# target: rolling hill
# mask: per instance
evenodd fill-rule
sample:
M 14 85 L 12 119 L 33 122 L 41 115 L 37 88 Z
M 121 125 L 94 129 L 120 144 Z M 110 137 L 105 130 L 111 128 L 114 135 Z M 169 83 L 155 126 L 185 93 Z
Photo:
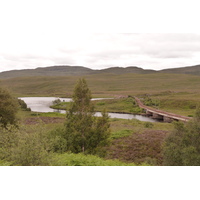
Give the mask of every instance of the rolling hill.
M 45 76 L 78 76 L 94 74 L 101 74 L 105 73 L 120 74 L 133 73 L 142 74 L 151 73 L 155 73 L 155 71 L 153 70 L 145 70 L 141 68 L 135 67 L 130 67 L 124 68 L 120 67 L 116 67 L 105 69 L 99 70 L 95 70 L 84 67 L 78 66 L 69 66 L 65 65 L 67 66 L 53 66 L 41 68 L 31 69 L 18 70 L 14 70 L 2 72 L 0 74 L 0 79 L 4 79 L 20 77 Z
M 200 75 L 200 65 L 196 65 L 194 66 L 190 66 L 178 68 L 174 68 L 161 70 L 158 72 L 166 73 L 181 74 L 187 74 L 196 75 Z
M 184 74 L 199 75 L 200 75 L 200 65 L 192 66 L 177 68 L 166 69 L 157 71 L 155 70 L 150 70 L 144 69 L 134 66 L 130 66 L 125 68 L 121 67 L 113 67 L 105 69 L 99 70 L 95 70 L 88 68 L 80 66 L 72 66 L 64 65 L 62 66 L 54 66 L 38 68 L 34 69 L 14 70 L 2 72 L 0 74 L 0 79 L 4 79 L 22 77 L 44 76 L 82 76 L 94 74 L 112 74 L 119 75 L 132 73 L 135 74 L 142 74 L 163 73 Z
M 0 74 L 0 79 L 14 78 L 19 77 L 45 76 L 68 76 L 81 75 L 90 74 L 94 71 L 91 69 L 79 66 L 52 66 L 50 67 L 39 68 L 33 69 L 15 70 L 8 71 L 2 72 Z

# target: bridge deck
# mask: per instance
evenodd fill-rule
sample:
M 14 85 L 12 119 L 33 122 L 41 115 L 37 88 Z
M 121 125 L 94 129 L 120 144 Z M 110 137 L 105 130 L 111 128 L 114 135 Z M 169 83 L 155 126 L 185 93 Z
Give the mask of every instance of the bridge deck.
M 145 110 L 150 112 L 153 113 L 163 116 L 173 119 L 185 122 L 189 121 L 192 118 L 188 117 L 179 115 L 171 113 L 156 109 L 146 106 L 141 102 L 139 98 L 135 97 L 134 97 L 139 107 L 145 109 Z

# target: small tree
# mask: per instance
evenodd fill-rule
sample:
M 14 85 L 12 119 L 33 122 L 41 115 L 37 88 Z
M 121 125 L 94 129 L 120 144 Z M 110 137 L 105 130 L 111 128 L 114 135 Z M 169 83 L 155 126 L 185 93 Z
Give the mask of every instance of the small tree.
M 67 113 L 65 126 L 66 128 L 65 137 L 67 141 L 67 149 L 75 153 L 83 152 L 88 153 L 92 153 L 96 149 L 101 146 L 105 145 L 109 137 L 109 132 L 108 117 L 106 113 L 104 112 L 103 116 L 99 118 L 94 117 L 95 112 L 94 111 L 94 107 L 91 101 L 91 92 L 88 87 L 85 79 L 80 79 L 75 87 L 74 92 L 72 99 L 71 105 Z
M 59 99 L 54 100 L 52 103 L 54 104 L 52 105 L 57 105 L 61 103 L 61 100 Z
M 8 91 L 1 88 L 0 89 L 0 126 L 6 128 L 8 124 L 16 125 L 17 120 L 16 116 L 18 108 L 18 104 L 16 100 L 16 99 L 13 98 Z
M 103 149 L 102 151 L 102 147 L 106 146 L 108 145 L 110 141 L 109 138 L 111 133 L 110 130 L 109 117 L 105 110 L 101 113 L 102 115 L 102 117 L 95 118 L 93 122 L 93 127 L 91 130 L 90 136 L 87 139 L 87 152 L 91 154 L 94 154 L 99 153 L 99 155 L 104 155 L 105 153 Z

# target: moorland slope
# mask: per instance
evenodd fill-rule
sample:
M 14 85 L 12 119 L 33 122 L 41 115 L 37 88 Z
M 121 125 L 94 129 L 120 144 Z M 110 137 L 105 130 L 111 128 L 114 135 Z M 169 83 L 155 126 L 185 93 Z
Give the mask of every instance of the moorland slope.
M 60 66 L 41 67 L 34 69 L 32 69 L 14 70 L 1 72 L 0 75 L 0 79 L 4 79 L 20 77 L 24 77 L 43 76 L 81 76 L 93 74 L 106 74 L 104 73 L 115 74 L 120 75 L 129 73 L 140 74 L 164 73 L 183 74 L 200 75 L 200 65 L 185 67 L 167 69 L 156 71 L 157 70 L 144 69 L 134 66 L 124 67 L 126 68 L 120 67 L 113 67 L 105 69 L 100 70 L 96 70 L 88 68 L 81 66 L 73 66 L 64 65 Z

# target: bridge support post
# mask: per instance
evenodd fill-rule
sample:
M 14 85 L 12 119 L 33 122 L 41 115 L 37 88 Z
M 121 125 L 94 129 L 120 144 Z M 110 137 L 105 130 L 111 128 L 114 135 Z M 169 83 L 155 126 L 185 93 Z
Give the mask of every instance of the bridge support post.
M 163 120 L 163 116 L 155 113 L 154 112 L 152 118 L 155 119 Z
M 148 116 L 152 116 L 153 114 L 153 113 L 147 110 L 146 111 L 146 115 Z
M 164 116 L 163 119 L 164 122 L 171 123 L 173 120 L 174 119 Z

